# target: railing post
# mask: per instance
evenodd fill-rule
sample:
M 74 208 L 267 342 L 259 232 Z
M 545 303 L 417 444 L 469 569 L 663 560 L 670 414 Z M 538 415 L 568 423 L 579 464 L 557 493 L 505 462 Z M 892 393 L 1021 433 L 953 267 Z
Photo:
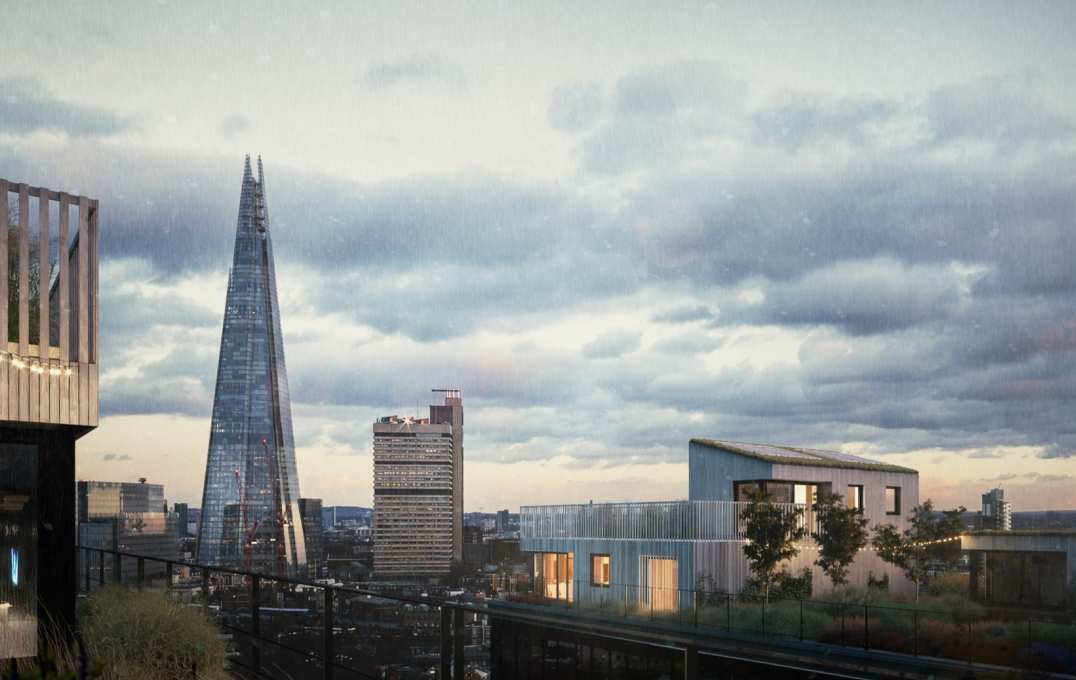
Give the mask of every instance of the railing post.
M 209 585 L 209 572 L 208 568 L 204 567 L 202 569 L 202 582 L 201 586 L 203 601 L 203 609 L 207 614 L 209 610 L 209 594 L 210 590 Z
M 454 615 L 453 630 L 454 634 L 453 657 L 453 680 L 464 680 L 465 665 L 464 650 L 465 641 L 464 618 L 464 612 L 462 608 L 454 608 Z
M 326 587 L 324 593 L 323 632 L 323 676 L 324 680 L 332 680 L 335 660 L 334 641 L 334 592 L 332 588 Z
M 451 676 L 452 634 L 451 636 L 452 620 L 452 610 L 443 604 L 441 608 L 440 627 L 440 637 L 441 641 L 440 652 L 440 676 L 441 680 L 448 680 Z
M 122 557 L 118 551 L 113 551 L 113 575 L 114 583 L 118 584 L 122 584 Z
M 731 631 L 731 592 L 726 593 L 726 630 Z
M 684 680 L 695 680 L 699 677 L 698 672 L 698 649 L 693 645 L 687 645 L 684 650 Z
M 99 575 L 99 586 L 105 586 L 105 565 L 104 567 L 105 559 L 104 561 L 105 554 L 103 549 L 98 550 L 99 558 L 99 563 L 98 567 Z
M 864 603 L 864 649 L 868 650 L 870 649 L 869 626 L 869 604 Z
M 83 563 L 84 573 L 85 591 L 88 595 L 91 589 L 90 566 L 90 551 L 79 547 L 79 555 Z
M 764 597 L 762 601 L 761 610 L 761 631 L 763 636 L 767 635 L 766 634 L 766 598 Z
M 136 561 L 137 567 L 137 582 L 138 588 L 140 591 L 143 587 L 145 580 L 145 563 L 143 557 L 139 556 Z
M 250 578 L 251 617 L 251 666 L 253 671 L 256 676 L 260 674 L 261 668 L 260 647 L 261 647 L 260 624 L 260 576 L 254 573 Z
M 799 638 L 801 641 L 804 640 L 804 599 L 801 597 L 799 601 L 800 605 L 799 633 Z
M 166 589 L 171 591 L 173 587 L 173 562 L 169 561 L 166 561 L 166 572 L 165 576 L 166 582 Z
M 919 643 L 918 634 L 919 630 L 918 623 L 918 609 L 913 609 L 913 655 L 918 657 L 919 649 Z

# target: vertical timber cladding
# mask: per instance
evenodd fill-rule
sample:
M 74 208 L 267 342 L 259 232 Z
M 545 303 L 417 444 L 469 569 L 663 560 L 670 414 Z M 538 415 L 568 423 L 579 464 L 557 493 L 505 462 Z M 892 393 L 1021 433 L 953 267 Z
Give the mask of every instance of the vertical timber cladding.
M 0 328 L 5 335 L 0 342 L 0 421 L 95 427 L 98 422 L 98 345 L 99 317 L 98 294 L 98 200 L 0 179 L 0 233 Z M 71 224 L 71 210 L 77 211 L 74 231 Z

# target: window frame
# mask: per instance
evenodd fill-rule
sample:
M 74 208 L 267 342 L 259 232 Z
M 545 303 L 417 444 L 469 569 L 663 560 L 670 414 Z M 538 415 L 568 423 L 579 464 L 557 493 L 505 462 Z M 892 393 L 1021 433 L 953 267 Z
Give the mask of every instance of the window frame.
M 885 488 L 885 503 L 886 501 L 885 514 L 888 516 L 897 516 L 901 515 L 902 509 L 902 494 L 900 486 L 895 486 L 887 485 Z M 888 493 L 890 490 L 894 490 L 894 500 L 893 509 L 890 508 L 888 501 Z
M 864 503 L 865 500 L 864 485 L 860 484 L 848 484 L 847 487 L 849 496 L 846 496 L 846 505 L 849 497 L 854 493 L 857 503 L 856 505 L 848 505 L 849 508 L 857 508 L 861 510 L 865 510 Z
M 611 555 L 607 553 L 590 553 L 590 570 L 591 572 L 590 585 L 594 587 L 600 587 L 607 588 L 611 587 Z M 608 582 L 603 582 L 600 575 L 595 571 L 596 558 L 604 558 L 608 561 L 609 571 L 609 578 Z

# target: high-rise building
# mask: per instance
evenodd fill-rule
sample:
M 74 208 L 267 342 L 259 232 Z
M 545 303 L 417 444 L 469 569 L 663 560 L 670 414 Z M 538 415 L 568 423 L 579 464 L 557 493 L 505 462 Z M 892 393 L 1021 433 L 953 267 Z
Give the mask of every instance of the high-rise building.
M 1004 490 L 1000 488 L 995 488 L 982 495 L 981 528 L 1007 531 L 1012 530 L 1012 504 L 1004 499 Z
M 321 569 L 324 563 L 322 500 L 313 498 L 299 498 L 299 505 L 306 542 L 306 551 L 309 574 L 311 578 L 317 578 L 321 576 Z
M 463 545 L 463 408 L 460 390 L 435 390 L 444 394 L 444 404 L 430 406 L 430 417 L 426 419 L 403 418 L 396 416 L 383 417 L 373 424 L 374 446 L 374 573 L 381 578 L 433 577 L 448 575 L 453 561 L 462 561 Z
M 179 537 L 184 537 L 188 536 L 189 515 L 189 506 L 185 503 L 173 503 L 173 511 L 177 517 L 178 533 Z
M 83 546 L 118 550 L 164 560 L 175 560 L 179 558 L 179 517 L 167 511 L 163 485 L 146 483 L 144 479 L 136 483 L 93 481 L 79 481 L 77 485 L 79 543 Z M 148 560 L 144 566 L 146 575 L 164 574 L 165 565 Z M 123 564 L 124 576 L 135 576 L 136 565 L 130 559 Z
M 210 564 L 237 567 L 273 574 L 305 574 L 307 562 L 302 522 L 298 506 L 299 492 L 288 387 L 275 277 L 275 270 L 262 164 L 258 158 L 258 178 L 254 179 L 248 155 L 243 175 L 232 268 L 229 276 L 197 546 L 197 561 Z
M 508 532 L 509 528 L 510 516 L 508 509 L 502 509 L 497 512 L 495 528 L 496 528 L 496 533 L 501 534 Z

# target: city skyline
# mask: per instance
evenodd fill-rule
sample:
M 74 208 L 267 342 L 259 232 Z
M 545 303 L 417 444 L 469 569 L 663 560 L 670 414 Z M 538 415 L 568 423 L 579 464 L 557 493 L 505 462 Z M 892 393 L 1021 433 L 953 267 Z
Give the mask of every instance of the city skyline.
M 384 413 L 411 412 L 431 384 L 461 385 L 468 393 L 467 511 L 545 502 L 674 498 L 686 495 L 686 443 L 693 437 L 800 444 L 864 455 L 922 471 L 921 495 L 943 506 L 977 507 L 982 490 L 1003 484 L 1015 511 L 1076 508 L 1076 439 L 1069 422 L 1076 403 L 1073 319 L 1076 144 L 1076 50 L 1064 31 L 1076 19 L 1072 5 L 951 4 L 918 12 L 848 5 L 768 11 L 727 2 L 659 9 L 598 3 L 464 13 L 445 8 L 354 8 L 329 3 L 244 17 L 210 4 L 160 8 L 151 15 L 109 7 L 72 7 L 68 23 L 88 35 L 75 54 L 69 41 L 37 39 L 54 31 L 48 7 L 20 11 L 11 41 L 14 57 L 0 66 L 0 176 L 110 198 L 101 219 L 101 427 L 79 443 L 78 478 L 159 480 L 176 500 L 199 505 L 226 285 L 236 156 L 255 147 L 272 159 L 278 270 L 303 493 L 332 505 L 372 505 L 372 422 Z M 161 54 L 160 44 L 204 44 L 197 55 Z

